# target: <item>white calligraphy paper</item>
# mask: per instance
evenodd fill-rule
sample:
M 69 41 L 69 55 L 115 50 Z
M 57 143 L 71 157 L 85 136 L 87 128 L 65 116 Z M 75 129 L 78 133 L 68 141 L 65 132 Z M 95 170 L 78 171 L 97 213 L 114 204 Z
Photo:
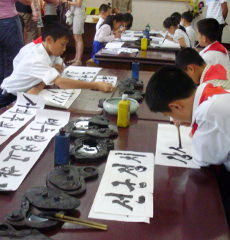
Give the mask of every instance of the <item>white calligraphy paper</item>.
M 76 80 L 78 80 L 90 82 L 94 80 L 96 76 L 102 68 L 92 67 L 85 67 L 73 66 L 69 66 L 63 71 L 62 76 L 62 77 L 69 78 Z
M 153 181 L 154 159 L 153 153 L 148 153 L 128 151 L 110 151 L 105 170 L 92 207 L 90 213 L 89 217 L 94 218 L 105 216 L 106 219 L 128 221 L 133 221 L 140 222 L 138 221 L 149 222 L 149 217 L 153 217 Z
M 69 120 L 70 114 L 69 112 L 56 111 L 52 110 L 37 110 L 37 114 L 35 120 L 30 123 L 24 130 L 7 145 L 0 154 L 0 191 L 15 191 L 20 185 L 30 170 L 39 158 L 42 153 L 45 149 L 48 144 L 53 137 L 59 130 L 61 128 L 67 124 Z
M 180 129 L 182 148 L 179 148 L 179 142 L 178 131 L 176 126 L 171 124 L 158 124 L 157 143 L 156 149 L 155 164 L 162 165 L 179 167 L 192 168 L 200 168 L 192 161 L 191 150 L 191 139 L 189 135 L 191 129 L 192 128 L 188 127 L 181 126 Z
M 113 42 L 108 42 L 105 46 L 106 49 L 114 49 L 121 48 L 124 43 L 125 42 L 119 42 L 115 41 Z
M 95 82 L 102 82 L 111 83 L 115 88 L 117 81 L 117 77 L 115 76 L 108 76 L 98 75 L 96 78 Z
M 44 100 L 46 105 L 56 107 L 68 109 L 74 101 L 80 94 L 81 93 L 81 89 L 43 89 L 39 94 Z
M 44 102 L 41 97 L 24 93 L 18 93 L 17 96 L 17 100 L 14 106 L 0 115 L 0 145 L 3 143 L 12 135 L 22 127 L 30 120 L 35 116 L 37 109 L 41 109 L 44 108 Z

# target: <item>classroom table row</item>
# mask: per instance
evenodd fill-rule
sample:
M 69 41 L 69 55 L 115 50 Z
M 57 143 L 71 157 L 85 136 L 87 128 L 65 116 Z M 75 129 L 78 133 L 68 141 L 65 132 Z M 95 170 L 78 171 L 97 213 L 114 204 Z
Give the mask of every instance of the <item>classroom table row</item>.
M 95 220 L 104 223 L 108 225 L 108 231 L 93 230 L 66 223 L 63 226 L 51 231 L 46 231 L 46 235 L 51 237 L 55 240 L 60 240 L 64 239 L 68 240 L 75 239 L 81 240 L 90 239 L 90 240 L 107 239 L 113 240 L 118 239 L 125 240 L 130 239 L 137 240 L 141 239 L 150 240 L 189 240 L 200 239 L 204 240 L 217 239 L 225 240 L 229 239 L 228 229 L 215 176 L 211 169 L 202 169 L 202 170 L 161 166 L 156 165 L 154 173 L 154 217 L 151 219 L 150 224 L 100 220 Z M 52 140 L 38 161 L 29 173 L 17 191 L 13 192 L 1 192 L 0 203 L 1 208 L 0 217 L 0 221 L 4 221 L 4 216 L 13 210 L 20 207 L 20 201 L 25 191 L 34 186 L 45 186 L 46 175 L 53 169 L 54 163 L 54 144 Z M 119 129 L 119 135 L 115 142 L 115 149 L 120 150 L 126 150 L 146 152 L 155 152 L 157 131 L 157 122 L 135 119 L 131 119 L 131 125 L 127 128 Z M 105 167 L 106 161 L 92 165 L 99 167 L 99 178 L 87 182 L 87 192 L 80 198 L 81 204 L 78 209 L 81 218 L 86 219 L 91 207 Z M 71 121 L 80 116 L 76 114 L 71 114 Z
M 162 166 L 155 165 L 154 174 L 154 215 L 149 224 L 145 223 L 133 223 L 114 221 L 94 220 L 108 225 L 108 231 L 103 231 L 88 229 L 66 223 L 63 226 L 51 231 L 45 233 L 54 240 L 60 240 L 64 239 L 69 240 L 74 239 L 83 240 L 87 239 L 98 240 L 108 239 L 113 240 L 118 239 L 125 240 L 130 239 L 137 240 L 141 238 L 147 240 L 185 240 L 203 239 L 201 240 L 218 239 L 225 240 L 229 239 L 228 228 L 215 175 L 211 168 L 207 168 L 199 170 L 195 169 L 181 168 Z M 121 150 L 147 152 L 151 152 L 155 153 L 157 136 L 157 126 L 159 122 L 167 124 L 169 119 L 160 114 L 151 113 L 148 109 L 145 102 L 142 102 L 136 115 L 131 116 L 131 122 L 129 128 L 120 128 L 118 137 L 115 141 L 115 150 Z M 39 159 L 16 192 L 0 192 L 0 204 L 1 208 L 0 217 L 0 221 L 4 220 L 5 215 L 20 207 L 20 201 L 25 191 L 34 186 L 45 186 L 46 175 L 54 168 L 54 142 L 52 140 Z M 78 209 L 81 218 L 87 219 L 91 207 L 105 167 L 106 161 L 93 164 L 99 168 L 99 174 L 98 178 L 87 182 L 87 192 L 80 198 L 81 204 Z M 131 76 L 131 72 L 122 70 L 102 69 L 100 74 L 117 76 L 119 82 Z M 140 79 L 143 80 L 145 88 L 153 72 L 140 72 Z M 72 112 L 71 115 L 71 120 L 86 115 Z M 0 151 L 18 134 L 16 134 L 0 147 Z M 107 115 L 113 124 L 116 124 L 116 117 Z
M 174 51 L 161 50 L 153 51 L 154 50 L 141 51 L 133 53 L 125 53 L 115 54 L 105 53 L 104 49 L 102 49 L 95 56 L 96 60 L 99 60 L 99 66 L 105 68 L 114 68 L 130 70 L 131 68 L 132 62 L 139 62 L 140 64 L 140 69 L 144 71 L 155 71 L 161 67 L 165 65 L 171 65 L 175 64 L 176 52 Z

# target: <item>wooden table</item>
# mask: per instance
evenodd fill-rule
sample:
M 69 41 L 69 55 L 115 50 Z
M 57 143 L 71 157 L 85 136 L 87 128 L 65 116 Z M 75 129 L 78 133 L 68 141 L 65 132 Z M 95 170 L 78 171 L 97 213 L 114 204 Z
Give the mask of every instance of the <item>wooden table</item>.
M 161 67 L 165 65 L 171 65 L 175 64 L 175 52 L 167 51 L 140 51 L 137 53 L 127 54 L 129 53 L 122 53 L 117 55 L 105 53 L 103 53 L 103 49 L 96 54 L 95 58 L 100 61 L 99 66 L 105 68 L 113 68 L 130 70 L 132 62 L 139 62 L 140 64 L 140 69 L 144 71 L 155 71 L 159 69 Z
M 142 223 L 128 223 L 113 221 L 97 220 L 108 225 L 108 231 L 103 231 L 88 229 L 84 229 L 78 226 L 66 224 L 52 231 L 45 232 L 54 240 L 70 240 L 74 239 L 83 240 L 141 240 L 208 240 L 212 239 L 229 240 L 228 230 L 216 181 L 214 176 L 210 169 L 197 170 L 193 169 L 177 168 L 161 166 L 155 166 L 154 181 L 154 216 L 151 220 L 150 224 Z M 24 192 L 28 189 L 35 186 L 44 186 L 46 175 L 53 167 L 53 140 L 42 155 L 37 163 L 16 192 L 1 192 L 0 203 L 1 209 L 0 216 L 0 220 L 3 221 L 5 215 L 20 206 L 20 200 Z M 116 149 L 125 150 L 131 150 L 147 152 L 155 152 L 157 127 L 157 123 L 151 121 L 137 120 L 132 122 L 129 128 L 119 130 L 119 136 L 116 142 Z M 98 165 L 99 169 L 99 178 L 91 181 L 87 183 L 87 192 L 81 199 L 81 204 L 79 208 L 80 216 L 86 219 L 94 199 L 105 166 L 105 162 Z

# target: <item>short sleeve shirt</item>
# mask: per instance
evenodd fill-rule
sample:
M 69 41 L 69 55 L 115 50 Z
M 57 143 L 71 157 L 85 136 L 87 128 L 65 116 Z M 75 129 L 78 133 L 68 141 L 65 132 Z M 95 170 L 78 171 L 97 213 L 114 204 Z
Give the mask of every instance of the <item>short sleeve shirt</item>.
M 13 17 L 17 15 L 16 7 L 15 6 L 15 2 L 18 0 L 0 0 L 0 19 L 8 18 Z
M 184 38 L 186 45 L 186 47 L 191 47 L 190 45 L 190 41 L 188 36 L 183 30 L 179 29 L 177 29 L 174 34 L 173 36 L 173 40 L 177 42 L 178 42 L 179 39 Z

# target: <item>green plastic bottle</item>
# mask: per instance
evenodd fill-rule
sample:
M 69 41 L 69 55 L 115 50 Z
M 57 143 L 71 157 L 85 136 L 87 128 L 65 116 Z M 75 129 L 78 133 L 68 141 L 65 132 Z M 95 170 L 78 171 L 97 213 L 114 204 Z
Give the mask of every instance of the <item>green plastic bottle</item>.
M 117 126 L 120 127 L 128 127 L 130 122 L 130 101 L 128 100 L 128 96 L 127 94 L 123 94 L 122 96 L 122 100 L 118 103 L 118 107 L 117 122 Z

